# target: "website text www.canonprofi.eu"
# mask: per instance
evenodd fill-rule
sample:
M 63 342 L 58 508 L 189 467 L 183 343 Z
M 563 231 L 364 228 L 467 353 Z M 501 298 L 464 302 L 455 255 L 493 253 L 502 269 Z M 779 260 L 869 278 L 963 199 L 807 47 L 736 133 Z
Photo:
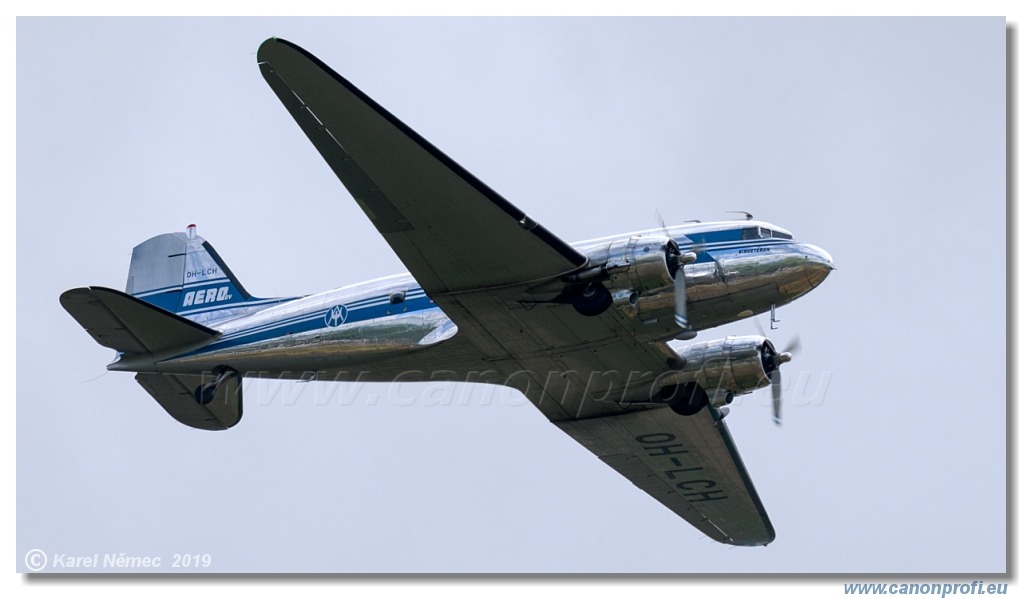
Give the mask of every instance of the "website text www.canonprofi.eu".
M 976 580 L 970 582 L 928 583 L 844 583 L 844 595 L 921 595 L 945 597 L 952 596 L 1001 595 L 1006 595 L 1008 583 L 988 583 Z

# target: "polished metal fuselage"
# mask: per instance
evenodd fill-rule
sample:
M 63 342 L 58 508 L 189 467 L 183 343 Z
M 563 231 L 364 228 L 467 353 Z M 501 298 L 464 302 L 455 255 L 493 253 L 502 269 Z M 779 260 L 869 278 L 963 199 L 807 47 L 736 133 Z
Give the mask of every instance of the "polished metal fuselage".
M 189 350 L 141 356 L 122 356 L 107 367 L 112 370 L 191 374 L 227 364 L 248 376 L 301 379 L 326 378 L 337 380 L 350 379 L 349 372 L 362 372 L 364 379 L 387 379 L 398 369 L 417 366 L 417 353 L 431 347 L 443 348 L 459 329 L 409 275 L 402 274 L 295 299 L 246 316 L 206 324 L 222 333 L 215 342 Z M 796 241 L 783 229 L 754 221 L 733 221 L 714 223 L 695 223 L 574 243 L 575 248 L 595 262 L 608 258 L 615 248 L 627 246 L 633 238 L 671 237 L 683 252 L 694 252 L 698 259 L 684 267 L 691 332 L 704 330 L 755 315 L 792 301 L 817 287 L 834 267 L 827 251 Z M 625 283 L 612 289 L 615 309 L 620 310 L 635 339 L 652 342 L 669 340 L 681 334 L 674 321 L 674 287 L 632 289 Z M 458 380 L 458 356 L 434 351 L 430 360 L 447 366 Z

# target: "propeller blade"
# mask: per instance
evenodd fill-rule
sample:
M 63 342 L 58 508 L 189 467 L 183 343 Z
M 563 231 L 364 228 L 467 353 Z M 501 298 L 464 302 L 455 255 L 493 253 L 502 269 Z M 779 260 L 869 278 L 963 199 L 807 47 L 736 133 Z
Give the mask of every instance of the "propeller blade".
M 678 256 L 678 267 L 675 274 L 674 281 L 675 319 L 677 325 L 684 329 L 691 329 L 687 317 L 687 309 L 686 305 L 687 301 L 685 274 L 685 266 L 694 263 L 697 259 L 697 254 L 688 250 Z
M 776 351 L 769 355 L 771 357 L 770 364 L 765 364 L 766 373 L 770 369 L 769 375 L 772 389 L 772 417 L 776 426 L 781 426 L 782 388 L 781 381 L 781 366 L 791 361 L 795 354 L 801 350 L 801 341 L 798 334 L 780 351 Z M 768 338 L 758 318 L 754 316 L 753 322 L 760 336 Z
M 771 372 L 773 420 L 776 426 L 781 426 L 781 404 L 782 400 L 781 377 L 781 371 L 777 368 Z
M 767 336 L 764 330 L 757 317 L 753 317 L 752 319 L 755 326 L 757 330 L 759 336 L 767 338 Z
M 667 228 L 666 223 L 659 209 L 655 208 L 655 218 L 659 224 L 659 225 L 663 232 L 667 235 Z
M 674 281 L 675 317 L 676 324 L 681 328 L 688 329 L 689 325 L 687 317 L 686 296 L 686 286 L 685 277 L 682 264 L 677 271 Z

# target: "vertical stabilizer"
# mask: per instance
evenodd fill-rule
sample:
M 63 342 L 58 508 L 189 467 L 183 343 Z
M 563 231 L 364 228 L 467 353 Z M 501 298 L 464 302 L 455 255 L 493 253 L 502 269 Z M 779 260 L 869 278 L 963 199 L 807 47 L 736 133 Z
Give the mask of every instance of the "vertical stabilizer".
M 127 293 L 149 303 L 197 322 L 208 322 L 249 314 L 288 299 L 283 298 L 267 299 L 254 298 L 247 292 L 210 244 L 196 234 L 194 225 L 190 225 L 185 233 L 168 233 L 156 236 L 136 246 L 133 250 L 126 289 Z

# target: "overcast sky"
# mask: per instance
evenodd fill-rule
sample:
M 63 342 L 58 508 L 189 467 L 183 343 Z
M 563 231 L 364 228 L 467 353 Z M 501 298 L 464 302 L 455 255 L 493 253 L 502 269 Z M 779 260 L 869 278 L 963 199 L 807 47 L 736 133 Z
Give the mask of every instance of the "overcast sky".
M 221 572 L 999 572 L 1006 568 L 1005 226 L 1005 26 L 1002 18 L 872 20 L 538 19 L 19 19 L 17 34 L 17 466 L 17 568 L 30 549 L 74 555 L 208 553 Z M 244 419 L 222 434 L 193 430 L 173 421 L 127 373 L 104 373 L 113 352 L 97 345 L 57 303 L 62 290 L 91 284 L 123 288 L 132 246 L 195 222 L 253 295 L 302 295 L 402 271 L 403 267 L 267 87 L 254 60 L 261 41 L 282 36 L 316 55 L 488 184 L 568 242 L 653 227 L 657 208 L 669 223 L 729 218 L 725 210 L 745 210 L 831 252 L 838 268 L 818 290 L 780 310 L 779 344 L 800 334 L 804 351 L 790 364 L 784 428 L 772 426 L 767 391 L 740 398 L 727 421 L 779 537 L 767 548 L 731 548 L 709 540 L 561 433 L 515 391 L 477 386 L 381 386 L 247 382 Z M 756 332 L 749 322 L 702 333 L 698 340 Z

